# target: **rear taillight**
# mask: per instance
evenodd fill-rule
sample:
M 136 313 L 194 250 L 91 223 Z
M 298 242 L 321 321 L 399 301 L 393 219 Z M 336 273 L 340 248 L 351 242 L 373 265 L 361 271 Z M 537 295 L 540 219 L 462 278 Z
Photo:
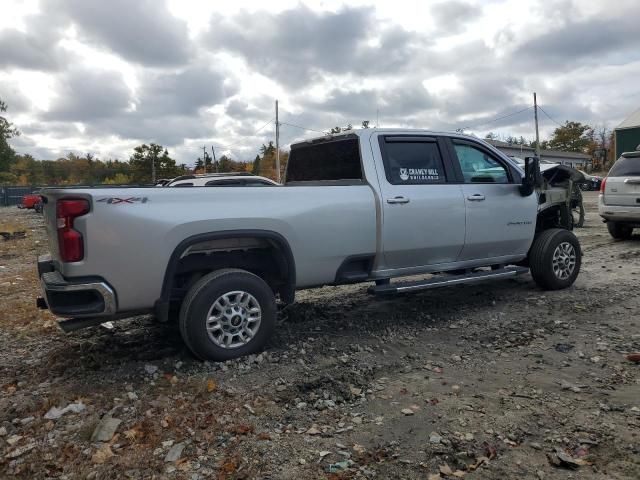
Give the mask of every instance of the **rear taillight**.
M 67 262 L 76 262 L 82 260 L 84 256 L 83 238 L 81 233 L 74 229 L 74 219 L 88 213 L 90 209 L 89 201 L 82 199 L 63 199 L 57 201 L 56 208 L 58 239 L 59 248 L 62 261 Z
M 606 176 L 602 181 L 600 187 L 600 193 L 603 194 L 605 193 L 605 189 L 607 178 Z

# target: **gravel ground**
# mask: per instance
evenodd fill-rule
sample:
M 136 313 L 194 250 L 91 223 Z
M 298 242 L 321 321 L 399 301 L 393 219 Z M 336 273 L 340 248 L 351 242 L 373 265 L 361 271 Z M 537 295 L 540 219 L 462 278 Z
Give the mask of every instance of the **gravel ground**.
M 0 231 L 27 230 L 26 238 L 0 242 L 0 478 L 37 478 L 314 479 L 319 478 L 442 479 L 640 479 L 640 366 L 626 359 L 627 354 L 640 351 L 639 298 L 640 236 L 620 243 L 611 239 L 596 213 L 596 194 L 587 193 L 587 227 L 577 230 L 584 252 L 582 272 L 573 288 L 556 292 L 541 292 L 527 275 L 515 280 L 429 291 L 380 299 L 367 296 L 366 285 L 325 288 L 298 293 L 298 302 L 280 311 L 277 332 L 263 354 L 221 364 L 201 363 L 189 355 L 174 327 L 154 324 L 150 318 L 139 317 L 66 335 L 59 330 L 54 317 L 33 306 L 38 292 L 35 258 L 47 250 L 41 219 L 35 212 L 0 208 Z

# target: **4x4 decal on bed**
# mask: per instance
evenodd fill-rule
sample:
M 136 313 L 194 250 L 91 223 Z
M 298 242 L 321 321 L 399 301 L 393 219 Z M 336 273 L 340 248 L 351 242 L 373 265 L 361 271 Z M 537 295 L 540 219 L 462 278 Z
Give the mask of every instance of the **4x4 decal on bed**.
M 122 204 L 145 203 L 148 201 L 148 197 L 130 197 L 126 198 L 110 197 L 104 197 L 97 200 L 97 202 L 101 202 L 114 205 L 118 204 Z

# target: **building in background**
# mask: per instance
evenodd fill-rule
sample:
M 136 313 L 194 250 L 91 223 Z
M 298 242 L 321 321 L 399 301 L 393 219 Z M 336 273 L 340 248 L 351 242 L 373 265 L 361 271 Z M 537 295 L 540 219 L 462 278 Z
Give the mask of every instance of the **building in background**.
M 627 118 L 619 125 L 614 130 L 615 154 L 615 158 L 619 158 L 622 153 L 624 152 L 637 150 L 640 143 L 640 109 L 638 109 Z
M 586 154 L 577 152 L 567 152 L 552 150 L 540 150 L 540 156 L 541 160 L 557 163 L 579 169 L 590 169 L 592 165 L 592 160 L 590 156 Z M 528 156 L 533 156 L 535 152 L 535 148 L 528 146 L 496 140 L 484 139 L 497 148 L 508 156 L 524 158 Z

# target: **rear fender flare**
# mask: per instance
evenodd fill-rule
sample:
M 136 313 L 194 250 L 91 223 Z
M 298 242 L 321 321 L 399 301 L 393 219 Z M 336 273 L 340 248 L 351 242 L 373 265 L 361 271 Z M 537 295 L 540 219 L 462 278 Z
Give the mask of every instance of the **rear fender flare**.
M 295 260 L 290 246 L 287 240 L 279 233 L 267 230 L 225 230 L 227 231 L 212 232 L 199 234 L 186 238 L 177 245 L 170 256 L 164 276 L 160 298 L 155 302 L 154 309 L 157 318 L 161 321 L 166 321 L 168 316 L 171 292 L 174 278 L 179 262 L 183 254 L 189 247 L 205 241 L 238 238 L 257 238 L 269 240 L 274 243 L 284 256 L 287 270 L 287 284 L 282 293 L 282 299 L 287 303 L 292 303 L 295 295 L 296 275 Z

